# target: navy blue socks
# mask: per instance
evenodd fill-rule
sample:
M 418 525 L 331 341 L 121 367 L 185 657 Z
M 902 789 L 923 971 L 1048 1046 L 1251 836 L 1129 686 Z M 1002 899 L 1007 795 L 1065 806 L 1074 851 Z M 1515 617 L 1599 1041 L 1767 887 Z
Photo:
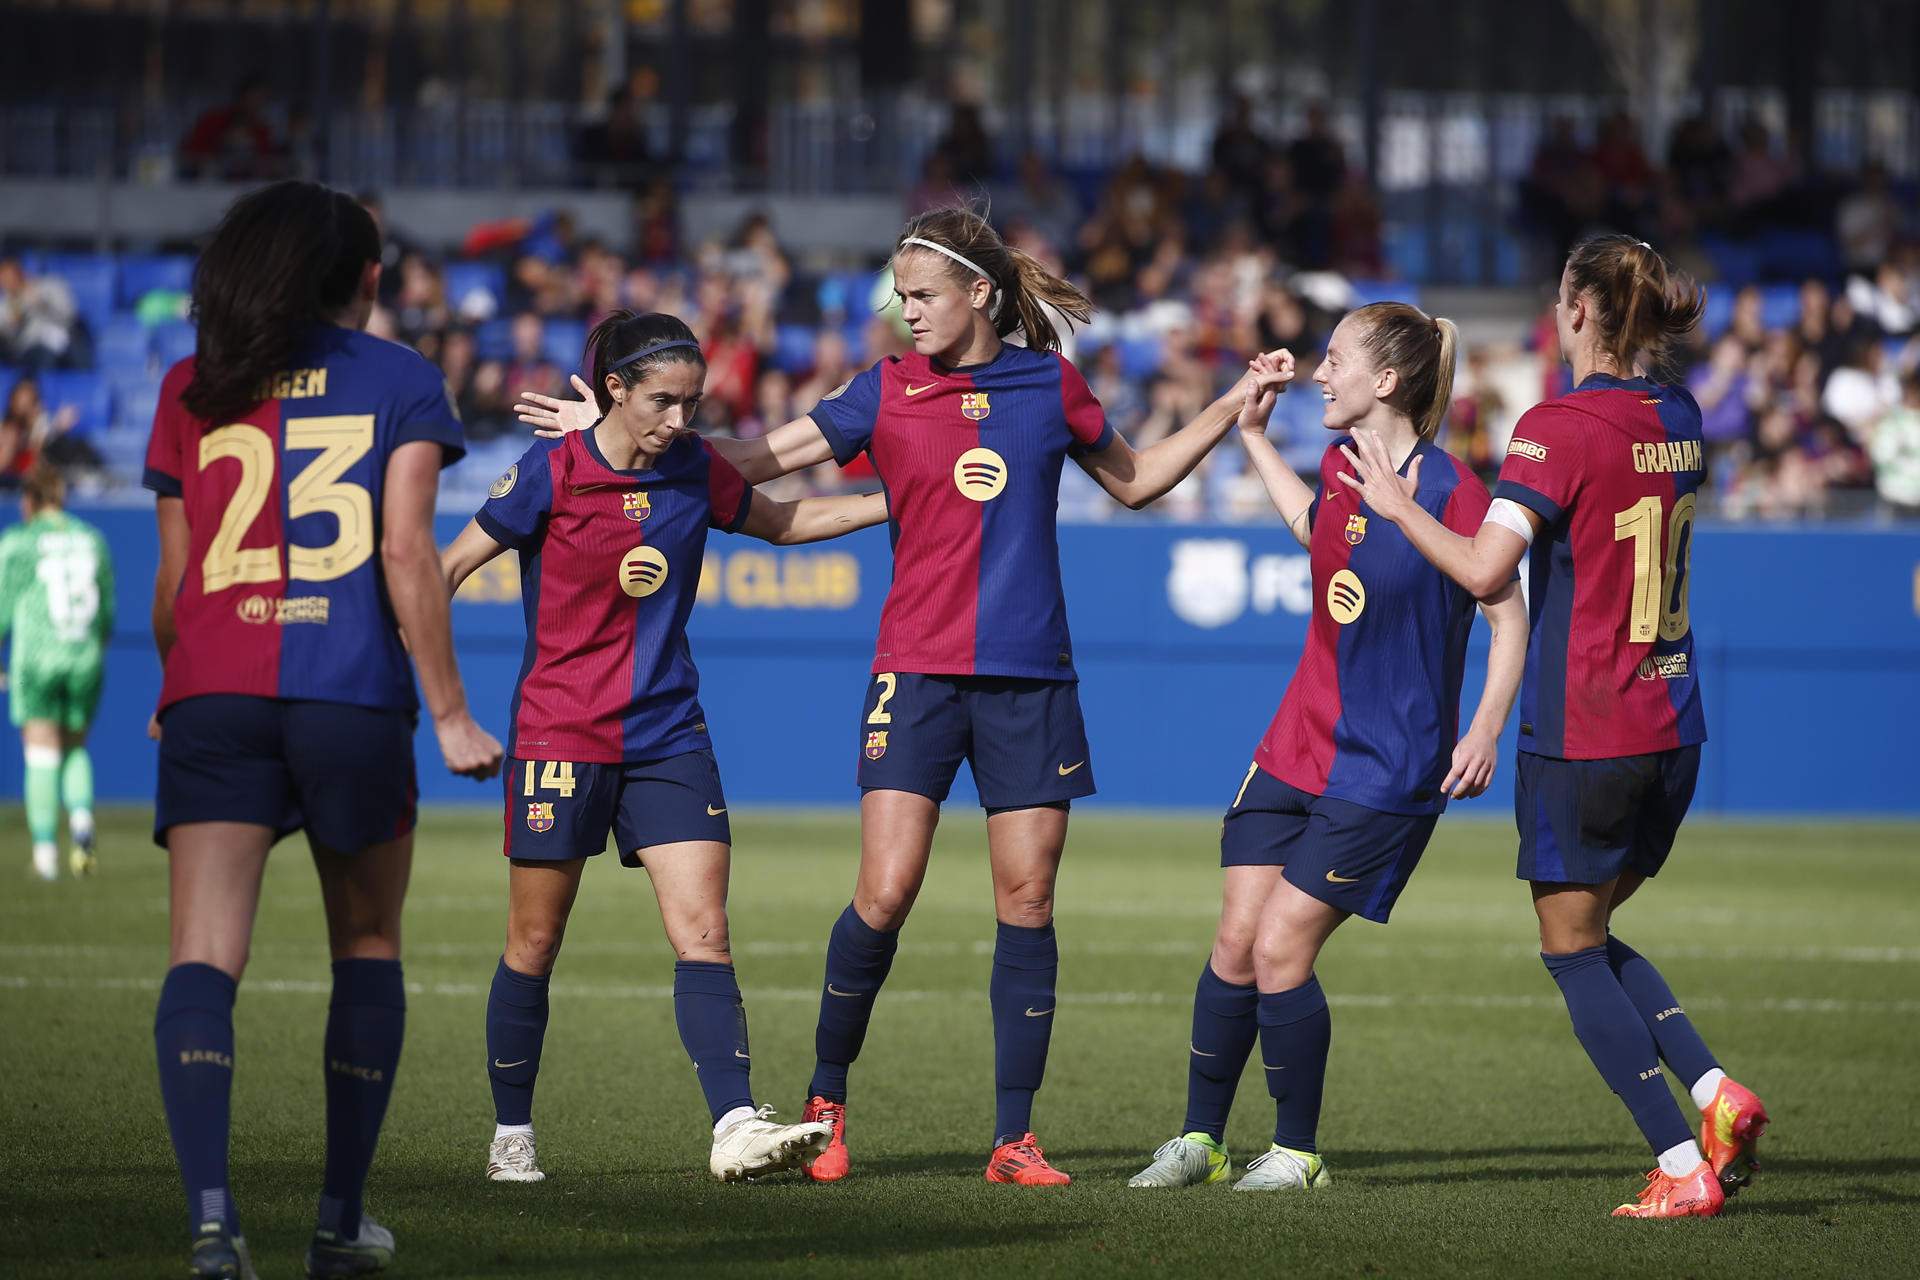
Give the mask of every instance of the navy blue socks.
M 216 1223 L 235 1234 L 241 1232 L 228 1181 L 228 1146 L 234 1043 L 232 1016 L 236 990 L 235 979 L 206 964 L 182 964 L 169 969 L 160 992 L 154 1032 L 162 1099 L 189 1206 L 192 1235 Z
M 1542 959 L 1561 990 L 1571 1018 L 1574 1032 L 1608 1086 L 1621 1098 L 1656 1155 L 1693 1139 L 1694 1135 L 1661 1075 L 1655 1037 L 1610 965 L 1609 948 L 1603 945 L 1566 954 L 1542 954 Z
M 1190 1044 L 1187 1111 L 1182 1133 L 1205 1132 L 1217 1142 L 1222 1141 L 1233 1098 L 1248 1057 L 1259 1034 L 1258 1011 L 1259 997 L 1255 985 L 1231 985 L 1217 975 L 1208 963 L 1200 976 L 1195 994 Z
M 489 1075 L 498 1126 L 531 1125 L 531 1107 L 548 1017 L 549 977 L 522 974 L 507 966 L 503 956 L 494 974 L 487 1006 L 486 1033 Z
M 733 965 L 710 962 L 678 961 L 674 970 L 674 1004 L 676 1024 L 683 1046 L 691 1057 L 714 1122 L 736 1108 L 753 1106 L 749 1081 L 750 1057 L 744 1008 Z
M 1660 1055 L 1683 1087 L 1688 1087 L 1719 1065 L 1666 982 L 1655 966 L 1625 943 L 1610 936 L 1607 943 L 1608 962 L 1619 983 L 1653 1036 Z
M 990 1000 L 995 1039 L 996 1133 L 994 1146 L 1022 1138 L 1030 1130 L 1033 1098 L 1043 1079 L 1053 1025 L 1059 954 L 1052 923 L 1035 928 L 998 923 L 990 987 Z
M 1316 976 L 1310 976 L 1305 984 L 1279 993 L 1259 992 L 1257 1014 L 1265 1080 L 1276 1107 L 1275 1143 L 1293 1150 L 1314 1153 L 1330 1040 L 1330 1011 Z
M 318 1226 L 351 1240 L 359 1235 L 364 1187 L 391 1094 L 404 1036 L 406 1000 L 401 965 L 398 960 L 346 959 L 333 962 L 333 988 L 324 1044 L 327 1148 Z
M 880 931 L 866 924 L 850 903 L 837 919 L 830 934 L 819 1017 L 816 1030 L 816 1064 L 808 1095 L 845 1103 L 849 1066 L 859 1057 L 875 999 L 888 974 L 898 945 L 898 931 Z

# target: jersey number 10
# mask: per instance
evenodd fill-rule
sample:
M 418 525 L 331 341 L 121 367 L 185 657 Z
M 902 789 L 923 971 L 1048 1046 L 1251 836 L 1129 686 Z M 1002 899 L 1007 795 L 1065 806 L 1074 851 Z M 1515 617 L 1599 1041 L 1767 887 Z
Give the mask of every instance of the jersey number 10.
M 1628 642 L 1649 644 L 1656 640 L 1675 641 L 1686 635 L 1690 625 L 1689 608 L 1691 532 L 1695 518 L 1696 495 L 1689 493 L 1676 500 L 1665 522 L 1665 555 L 1661 554 L 1663 498 L 1652 495 L 1615 514 L 1615 541 L 1633 541 L 1633 579 L 1628 621 Z
M 370 492 L 363 485 L 341 482 L 340 477 L 372 449 L 376 416 L 368 414 L 289 418 L 283 426 L 288 450 L 318 450 L 320 454 L 293 479 L 288 490 L 288 520 L 314 514 L 333 514 L 338 527 L 334 542 L 318 548 L 287 544 L 287 578 L 311 582 L 335 581 L 359 568 L 371 557 L 374 545 L 374 518 Z M 279 548 L 239 546 L 268 500 L 275 467 L 275 447 L 266 431 L 250 424 L 231 424 L 207 433 L 200 440 L 199 465 L 202 472 L 218 460 L 233 459 L 240 464 L 240 477 L 202 563 L 203 590 L 210 594 L 234 586 L 281 580 Z

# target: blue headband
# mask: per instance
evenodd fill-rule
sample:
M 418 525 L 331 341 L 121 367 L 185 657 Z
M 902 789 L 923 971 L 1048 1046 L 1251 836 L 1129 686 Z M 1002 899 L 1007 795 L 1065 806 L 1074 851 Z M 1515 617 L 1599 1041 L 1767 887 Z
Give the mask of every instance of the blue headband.
M 678 348 L 691 348 L 698 351 L 700 346 L 697 342 L 686 339 L 673 339 L 659 342 L 643 347 L 606 366 L 609 372 L 615 371 L 646 357 L 667 349 Z

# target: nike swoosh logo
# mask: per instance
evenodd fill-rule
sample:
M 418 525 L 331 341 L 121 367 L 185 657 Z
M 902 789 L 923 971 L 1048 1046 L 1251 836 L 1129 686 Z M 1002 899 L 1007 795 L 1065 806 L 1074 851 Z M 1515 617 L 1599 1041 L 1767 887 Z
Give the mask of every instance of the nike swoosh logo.
M 925 384 L 918 387 L 909 386 L 905 388 L 905 395 L 911 397 L 931 389 L 938 384 Z
M 1025 1011 L 1026 1016 L 1031 1018 L 1048 1016 L 1054 1012 L 1054 1007 L 1044 1011 L 1035 1011 L 1029 1007 Z
M 1086 762 L 1084 760 L 1071 765 L 1061 764 L 1057 765 L 1057 771 L 1060 776 L 1064 777 L 1073 773 L 1083 766 Z
M 524 1064 L 530 1060 L 524 1059 L 509 1063 L 500 1061 L 496 1059 L 493 1065 L 498 1069 L 508 1069 Z
M 749 1055 L 738 1050 L 736 1050 L 733 1055 L 738 1059 L 751 1061 L 750 1055 Z
M 1215 1057 L 1219 1055 L 1199 1050 L 1190 1042 L 1190 1052 L 1196 1056 Z
M 855 992 L 847 992 L 836 989 L 830 982 L 827 986 L 828 993 L 835 996 L 851 998 L 857 997 L 863 993 Z
M 1329 489 L 1324 496 L 1324 500 L 1329 501 L 1335 500 L 1337 496 L 1335 492 Z
M 589 485 L 572 485 L 570 491 L 573 496 L 578 496 L 589 493 L 617 488 L 618 486 L 611 484 L 593 484 Z
M 1326 874 L 1326 880 L 1331 883 L 1356 883 L 1360 878 L 1356 877 L 1350 878 L 1340 876 L 1330 869 Z
M 1263 1063 L 1263 1069 L 1267 1071 L 1281 1071 L 1287 1068 L 1284 1066 L 1276 1066 Z
M 708 816 L 717 816 L 726 812 L 726 807 L 716 807 L 709 805 L 705 808 Z

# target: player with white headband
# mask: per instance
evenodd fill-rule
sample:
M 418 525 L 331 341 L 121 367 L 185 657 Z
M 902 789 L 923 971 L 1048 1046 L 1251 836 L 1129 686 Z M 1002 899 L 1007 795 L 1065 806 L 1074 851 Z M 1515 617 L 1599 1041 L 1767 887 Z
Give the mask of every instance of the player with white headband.
M 833 1143 L 809 1168 L 816 1181 L 837 1181 L 850 1171 L 845 1136 L 848 1076 L 927 867 L 939 811 L 962 760 L 969 763 L 986 817 L 998 929 L 991 982 L 997 1116 L 987 1180 L 1026 1185 L 1065 1184 L 1035 1140 L 1030 1111 L 1043 1075 L 1054 1018 L 1057 953 L 1053 924 L 1054 885 L 1065 842 L 1070 802 L 1095 791 L 1065 610 L 1055 528 L 1060 474 L 1069 458 L 1126 507 L 1142 509 L 1183 480 L 1236 421 L 1242 397 L 1238 383 L 1180 431 L 1137 453 L 1113 430 L 1083 377 L 1061 354 L 1053 313 L 1085 323 L 1092 303 L 1032 256 L 1007 245 L 984 218 L 969 209 L 943 208 L 917 215 L 902 231 L 892 255 L 894 287 L 913 340 L 910 353 L 885 359 L 825 396 L 809 414 L 754 440 L 713 442 L 751 483 L 867 452 L 887 489 L 895 566 L 858 730 L 863 849 L 853 898 L 831 929 L 806 1118 L 833 1124 Z M 573 429 L 592 420 L 586 406 L 530 396 L 519 412 L 536 426 Z

